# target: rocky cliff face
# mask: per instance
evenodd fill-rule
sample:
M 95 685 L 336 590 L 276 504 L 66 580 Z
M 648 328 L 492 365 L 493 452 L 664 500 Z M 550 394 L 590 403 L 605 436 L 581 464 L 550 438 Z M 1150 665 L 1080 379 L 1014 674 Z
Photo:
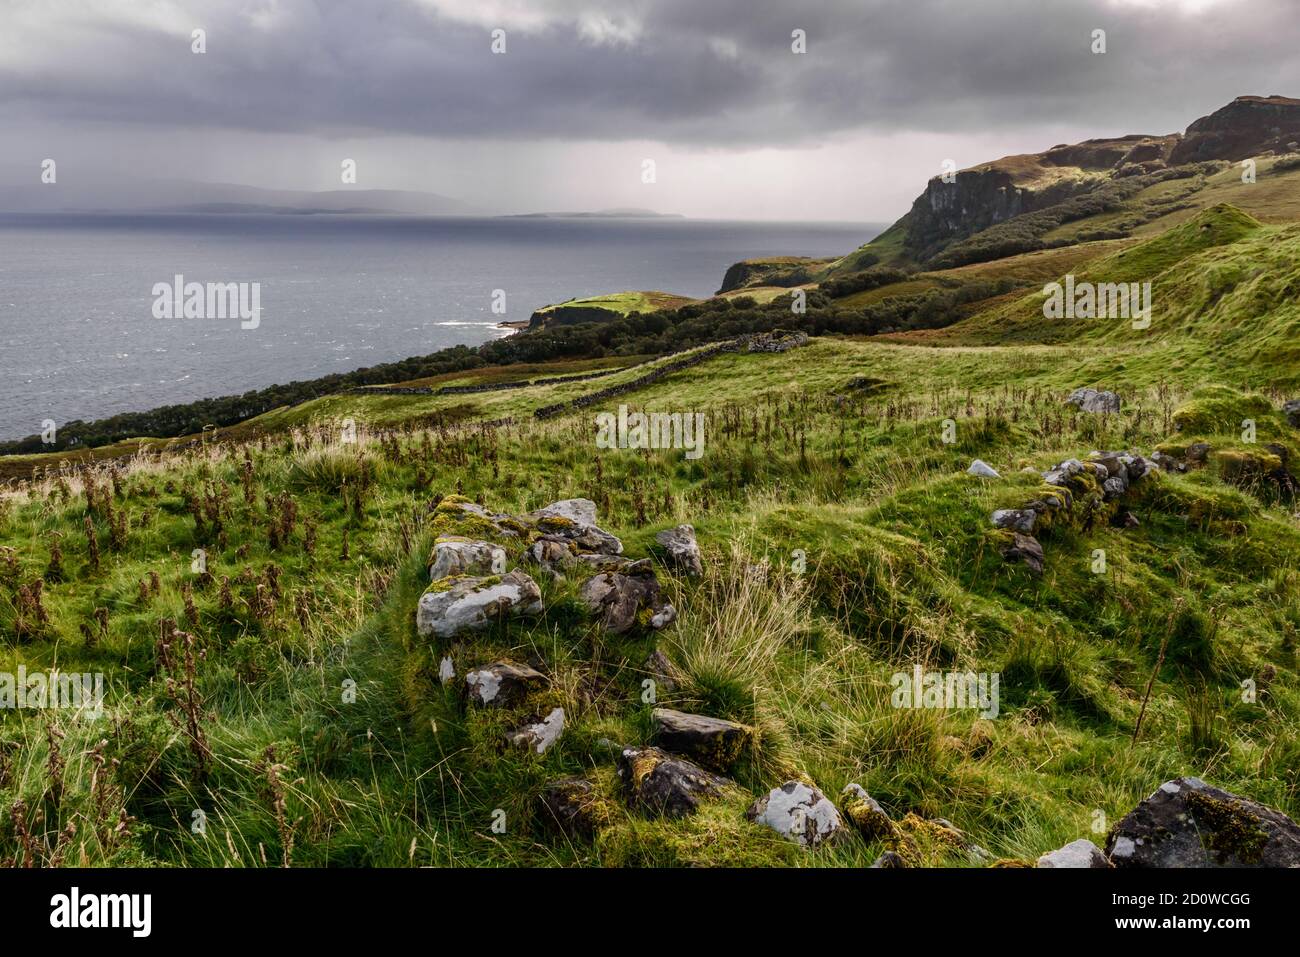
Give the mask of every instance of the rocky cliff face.
M 1243 96 L 1217 111 L 1192 123 L 1173 152 L 1171 162 L 1180 164 L 1214 159 L 1235 161 L 1271 151 L 1279 153 L 1296 151 L 1300 144 L 1300 100 L 1275 95 L 1266 97 Z
M 1177 134 L 1166 136 L 1133 135 L 1117 139 L 1098 139 L 1072 145 L 1058 145 L 1043 153 L 1008 157 L 957 173 L 950 183 L 936 176 L 914 203 L 908 218 L 905 247 L 915 259 L 926 261 L 952 243 L 1024 213 L 1042 209 L 1090 191 L 1111 178 L 1151 172 L 1165 167 L 1179 138 Z
M 1046 208 L 1124 178 L 1157 172 L 1166 168 L 1210 161 L 1236 161 L 1258 155 L 1300 151 L 1300 100 L 1278 96 L 1243 96 L 1217 111 L 1192 123 L 1184 134 L 1126 136 L 1059 145 L 1042 153 L 1007 157 L 957 173 L 951 183 L 937 177 L 931 180 L 902 223 L 905 228 L 904 251 L 913 260 L 926 263 L 951 245 L 1009 219 Z
M 792 287 L 811 281 L 819 269 L 829 264 L 834 260 L 791 256 L 739 261 L 727 269 L 718 294 L 738 289 L 766 286 Z

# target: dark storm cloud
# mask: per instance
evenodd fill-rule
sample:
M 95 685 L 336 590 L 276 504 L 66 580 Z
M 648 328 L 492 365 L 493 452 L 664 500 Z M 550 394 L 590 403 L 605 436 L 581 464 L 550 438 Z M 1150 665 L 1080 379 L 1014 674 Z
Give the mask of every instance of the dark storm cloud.
M 847 130 L 963 131 L 1013 129 L 1049 121 L 1111 132 L 1167 132 L 1243 93 L 1300 95 L 1300 36 L 1292 0 L 1118 3 L 1107 0 L 928 0 L 813 2 L 719 0 L 607 3 L 446 0 L 235 0 L 146 4 L 11 0 L 0 8 L 8 38 L 0 37 L 0 115 L 54 120 L 347 135 L 399 134 L 498 139 L 648 139 L 716 146 L 793 145 Z M 208 30 L 206 55 L 191 54 L 189 32 L 196 25 Z M 507 54 L 489 52 L 489 30 L 495 26 L 507 30 Z M 1106 29 L 1108 53 L 1090 53 L 1091 30 Z M 807 31 L 808 53 L 791 53 L 791 30 Z

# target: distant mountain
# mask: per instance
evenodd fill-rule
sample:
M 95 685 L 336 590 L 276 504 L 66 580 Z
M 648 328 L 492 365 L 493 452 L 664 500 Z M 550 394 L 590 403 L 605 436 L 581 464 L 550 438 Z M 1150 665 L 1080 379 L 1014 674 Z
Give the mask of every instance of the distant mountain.
M 1291 169 L 1289 154 L 1300 152 L 1300 99 L 1275 96 L 1241 96 L 1223 108 L 1192 123 L 1185 132 L 1160 135 L 1138 134 L 1059 145 L 1040 153 L 1011 156 L 931 179 L 908 213 L 880 237 L 843 261 L 837 272 L 864 268 L 874 261 L 895 261 L 947 268 L 1074 242 L 1127 237 L 1137 228 L 1179 209 L 1201 209 L 1222 200 L 1205 189 L 1234 164 L 1250 158 L 1289 156 L 1286 162 L 1268 162 L 1279 174 Z
M 439 194 L 413 191 L 350 189 L 319 191 L 267 189 L 236 184 L 175 180 L 104 182 L 87 183 L 76 179 L 73 173 L 61 169 L 59 183 L 0 186 L 0 211 L 21 212 L 54 211 L 161 211 L 223 213 L 274 212 L 299 213 L 361 213 L 454 216 L 491 215 L 494 210 L 485 210 Z
M 546 212 L 519 214 L 513 214 L 505 218 L 576 218 L 580 219 L 599 218 L 656 219 L 661 218 L 685 218 L 681 214 L 661 213 L 652 210 L 640 208 L 614 208 L 594 211 L 582 212 Z

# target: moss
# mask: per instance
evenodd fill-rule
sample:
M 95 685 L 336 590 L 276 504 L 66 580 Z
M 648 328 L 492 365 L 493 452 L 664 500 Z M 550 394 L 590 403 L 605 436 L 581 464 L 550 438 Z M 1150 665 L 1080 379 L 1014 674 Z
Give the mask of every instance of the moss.
M 439 593 L 450 591 L 458 582 L 467 579 L 468 576 L 460 575 L 451 575 L 430 582 L 424 589 L 424 594 Z
M 886 813 L 873 807 L 867 800 L 855 797 L 848 800 L 843 807 L 844 814 L 867 840 L 884 840 L 888 842 L 898 841 L 901 836 L 898 828 Z
M 1198 390 L 1192 400 L 1179 407 L 1173 414 L 1173 421 L 1176 428 L 1184 434 L 1205 436 L 1219 434 L 1232 434 L 1241 431 L 1243 420 L 1250 419 L 1257 423 L 1257 428 L 1274 417 L 1273 405 L 1266 397 L 1256 394 L 1244 394 L 1228 388 L 1216 386 Z
M 1036 862 L 1025 859 L 1015 858 L 1001 858 L 990 864 L 989 867 L 994 868 L 1034 868 L 1037 866 Z
M 1233 859 L 1249 865 L 1258 864 L 1268 840 L 1268 835 L 1254 815 L 1230 801 L 1217 798 L 1199 791 L 1190 791 L 1186 797 L 1187 807 L 1200 828 L 1203 839 L 1208 835 L 1207 848 L 1219 855 L 1221 862 Z

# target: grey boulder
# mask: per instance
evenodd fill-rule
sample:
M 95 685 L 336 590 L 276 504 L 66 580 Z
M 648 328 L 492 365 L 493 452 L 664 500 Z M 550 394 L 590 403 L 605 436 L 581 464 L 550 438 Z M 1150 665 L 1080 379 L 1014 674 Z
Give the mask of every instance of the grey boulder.
M 1300 825 L 1281 812 L 1211 786 L 1192 776 L 1167 782 L 1118 822 L 1108 836 L 1106 851 L 1114 866 L 1121 868 L 1220 867 L 1300 867 Z
M 844 831 L 844 824 L 838 809 L 817 787 L 801 781 L 793 780 L 782 784 L 754 802 L 747 813 L 749 820 L 769 827 L 783 837 L 807 847 L 816 847 L 841 836 Z
M 691 576 L 700 577 L 703 573 L 702 559 L 693 526 L 689 524 L 680 524 L 674 528 L 661 531 L 656 535 L 656 542 L 664 548 L 668 560 Z
M 1122 403 L 1120 396 L 1116 393 L 1111 391 L 1101 391 L 1085 387 L 1076 389 L 1067 397 L 1066 401 L 1077 406 L 1081 411 L 1092 413 L 1116 413 L 1120 411 Z
M 512 707 L 523 702 L 531 692 L 544 688 L 548 681 L 543 674 L 528 666 L 508 661 L 499 661 L 468 671 L 465 680 L 469 702 L 479 707 L 492 708 Z
M 718 796 L 730 781 L 726 778 L 712 773 L 687 760 L 673 756 L 658 747 L 624 748 L 618 759 L 618 774 L 627 793 L 630 803 L 653 816 L 682 817 L 695 813 L 704 799 Z
M 1080 839 L 1039 857 L 1036 864 L 1037 868 L 1086 868 L 1099 869 L 1110 868 L 1110 863 L 1104 854 L 1091 840 Z
M 420 598 L 416 615 L 417 631 L 421 637 L 451 638 L 464 633 L 485 630 L 501 618 L 540 615 L 543 609 L 540 590 L 534 580 L 518 569 L 500 577 L 479 578 L 468 576 L 454 576 L 436 581 Z

